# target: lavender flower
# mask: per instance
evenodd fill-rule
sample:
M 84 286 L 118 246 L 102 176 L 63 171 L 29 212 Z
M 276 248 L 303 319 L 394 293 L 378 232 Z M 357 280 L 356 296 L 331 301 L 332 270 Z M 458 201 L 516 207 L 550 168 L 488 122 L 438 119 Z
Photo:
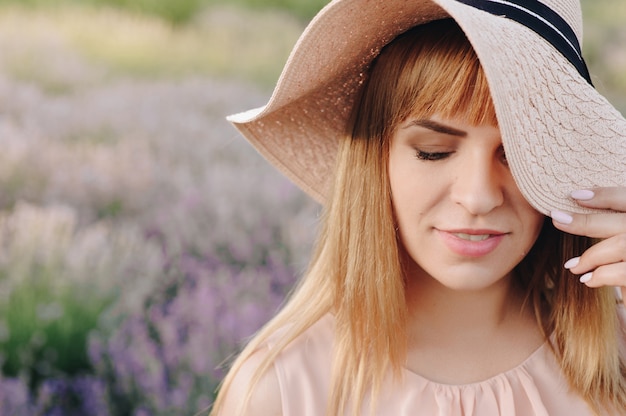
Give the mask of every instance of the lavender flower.
M 0 94 L 11 99 L 0 102 L 0 189 L 0 311 L 0 357 L 13 376 L 0 380 L 0 414 L 162 415 L 193 414 L 211 403 L 216 385 L 223 376 L 222 363 L 275 312 L 305 264 L 314 231 L 318 207 L 267 164 L 224 120 L 224 115 L 264 103 L 268 92 L 239 82 L 193 77 L 177 80 L 156 80 L 109 76 L 106 69 L 68 48 L 61 35 L 42 36 L 43 46 L 9 47 L 9 39 L 36 42 L 36 36 L 1 36 L 12 31 L 11 20 L 0 26 L 0 44 L 6 53 L 0 63 Z M 198 24 L 215 31 L 230 15 L 222 13 L 199 18 Z M 22 50 L 34 50 L 38 65 L 35 72 L 24 72 L 29 61 Z M 70 347 L 89 360 L 76 369 L 77 358 L 67 359 Z M 26 59 L 6 70 L 10 59 Z M 24 78 L 9 78 L 20 71 Z M 27 334 L 20 342 L 20 328 Z

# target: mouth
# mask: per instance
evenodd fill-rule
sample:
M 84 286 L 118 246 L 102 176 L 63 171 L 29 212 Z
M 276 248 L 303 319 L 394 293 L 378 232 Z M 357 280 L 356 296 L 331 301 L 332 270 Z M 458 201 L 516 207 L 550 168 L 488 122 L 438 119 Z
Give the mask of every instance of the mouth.
M 460 239 L 468 241 L 474 241 L 474 242 L 486 240 L 492 236 L 492 234 L 480 234 L 458 233 L 453 233 L 455 232 L 451 233 L 451 234 Z
M 462 256 L 473 257 L 482 257 L 494 251 L 500 244 L 508 233 L 495 230 L 489 230 L 483 229 L 479 230 L 461 229 L 454 230 L 438 230 L 438 233 L 447 247 L 455 253 Z

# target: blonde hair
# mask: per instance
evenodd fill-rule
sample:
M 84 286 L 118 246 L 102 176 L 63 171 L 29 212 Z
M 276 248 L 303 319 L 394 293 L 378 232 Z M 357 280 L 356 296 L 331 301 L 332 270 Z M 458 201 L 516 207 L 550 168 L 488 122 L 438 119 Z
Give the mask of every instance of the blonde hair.
M 218 413 L 235 374 L 246 360 L 281 328 L 282 334 L 275 346 L 270 350 L 250 382 L 249 393 L 285 347 L 323 316 L 332 311 L 336 321 L 334 354 L 327 414 L 336 415 L 351 409 L 351 414 L 359 414 L 365 394 L 378 395 L 383 379 L 390 373 L 399 376 L 406 354 L 406 320 L 405 279 L 400 259 L 387 173 L 389 139 L 397 125 L 411 114 L 430 115 L 436 113 L 444 117 L 464 115 L 470 123 L 498 123 L 486 79 L 475 54 L 461 30 L 450 18 L 413 28 L 384 48 L 373 64 L 368 80 L 356 102 L 350 127 L 339 146 L 333 190 L 328 199 L 317 244 L 307 273 L 285 307 L 263 328 L 241 353 L 224 381 L 213 410 Z M 517 266 L 515 275 L 535 308 L 537 321 L 547 339 L 551 336 L 554 352 L 572 388 L 588 401 L 594 410 L 608 409 L 626 412 L 626 387 L 624 366 L 619 355 L 618 324 L 615 296 L 610 288 L 590 289 L 576 281 L 561 267 L 565 260 L 581 254 L 592 242 L 586 238 L 560 233 L 546 220 L 538 241 L 525 259 Z

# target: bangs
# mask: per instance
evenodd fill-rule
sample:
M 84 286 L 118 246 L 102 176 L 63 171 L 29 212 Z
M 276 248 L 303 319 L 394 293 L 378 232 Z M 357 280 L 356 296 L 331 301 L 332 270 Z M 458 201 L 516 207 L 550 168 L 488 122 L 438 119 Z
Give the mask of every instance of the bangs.
M 487 81 L 474 50 L 465 35 L 453 19 L 444 19 L 417 26 L 402 34 L 383 49 L 373 65 L 357 117 L 357 130 L 363 133 L 368 132 L 369 137 L 379 136 L 387 136 L 401 123 L 411 116 L 426 118 L 436 115 L 443 118 L 456 118 L 473 125 L 498 125 L 496 115 Z
M 426 117 L 437 115 L 444 118 L 459 118 L 473 125 L 486 124 L 497 125 L 497 120 L 487 81 L 474 50 L 464 34 L 453 19 L 445 19 L 417 27 L 405 33 L 394 46 L 399 49 L 393 54 L 399 54 L 399 58 L 404 60 L 399 74 L 396 93 L 401 97 L 402 105 L 410 111 L 407 115 L 399 109 L 405 118 L 411 115 Z
M 480 125 L 487 124 L 497 126 L 497 119 L 488 84 L 481 66 L 472 48 L 470 46 L 467 50 L 459 51 L 453 56 L 449 56 L 444 59 L 438 55 L 433 56 L 426 70 L 420 74 L 421 88 L 417 91 L 399 83 L 399 90 L 414 91 L 413 95 L 406 97 L 407 102 L 413 102 L 411 114 L 405 116 L 415 115 L 421 118 L 437 115 L 443 118 L 459 118 L 473 125 Z

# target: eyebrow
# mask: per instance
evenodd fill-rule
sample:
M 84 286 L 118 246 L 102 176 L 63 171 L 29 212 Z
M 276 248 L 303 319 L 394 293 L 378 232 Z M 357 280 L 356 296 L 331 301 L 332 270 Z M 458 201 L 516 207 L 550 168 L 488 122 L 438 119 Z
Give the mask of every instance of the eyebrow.
M 411 121 L 409 125 L 405 127 L 416 126 L 423 127 L 436 132 L 450 135 L 460 137 L 467 137 L 467 132 L 440 123 L 432 120 L 426 119 L 417 119 Z

